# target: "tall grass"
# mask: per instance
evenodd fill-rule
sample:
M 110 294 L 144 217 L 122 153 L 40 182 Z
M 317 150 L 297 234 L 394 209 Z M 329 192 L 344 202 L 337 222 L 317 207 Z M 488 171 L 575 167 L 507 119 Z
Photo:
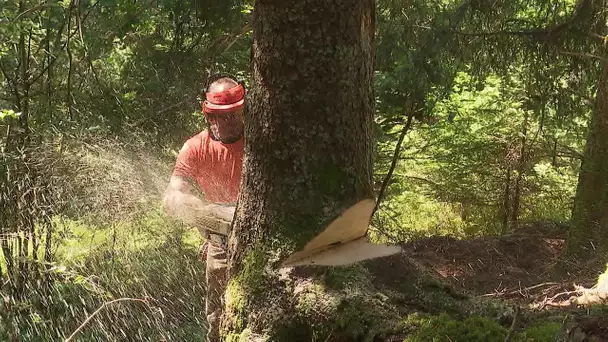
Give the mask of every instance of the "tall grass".
M 107 306 L 87 324 L 77 336 L 78 341 L 158 341 L 164 338 L 168 340 L 194 340 L 203 338 L 206 325 L 204 311 L 205 285 L 204 263 L 199 256 L 199 240 L 193 232 L 153 210 L 138 219 L 105 227 L 97 227 L 70 220 L 60 220 L 59 229 L 71 233 L 64 240 L 56 255 L 56 262 L 49 268 L 43 271 L 45 277 L 52 279 L 49 286 L 27 287 L 26 299 L 20 301 L 4 296 L 4 301 L 0 301 L 0 308 L 5 314 L 0 325 L 0 340 L 12 340 L 18 336 L 23 341 L 56 341 L 65 339 L 90 315 L 103 304 L 119 298 L 132 298 L 145 300 L 147 304 L 135 301 L 126 301 Z
M 0 341 L 62 341 L 78 329 L 80 325 L 98 309 L 108 302 L 75 336 L 76 341 L 159 341 L 163 339 L 174 341 L 203 340 L 206 328 L 205 305 L 205 265 L 199 256 L 200 238 L 198 232 L 170 219 L 160 212 L 160 200 L 170 175 L 173 156 L 165 150 L 152 148 L 139 141 L 111 141 L 92 138 L 62 144 L 62 164 L 70 166 L 65 178 L 70 179 L 62 188 L 67 196 L 53 218 L 53 262 L 28 260 L 36 275 L 17 298 L 6 287 L 0 274 Z M 112 302 L 121 298 L 138 299 L 118 302 Z

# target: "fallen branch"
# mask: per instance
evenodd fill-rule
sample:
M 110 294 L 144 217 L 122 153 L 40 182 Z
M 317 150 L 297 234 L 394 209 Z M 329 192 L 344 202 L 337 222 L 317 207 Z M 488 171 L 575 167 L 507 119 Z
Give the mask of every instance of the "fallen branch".
M 507 296 L 517 294 L 524 294 L 521 292 L 533 290 L 542 287 L 556 285 L 560 285 L 560 283 L 552 282 L 545 282 L 547 283 L 543 283 L 528 287 L 508 292 L 501 292 L 485 294 L 481 297 L 490 297 L 503 296 Z
M 549 298 L 545 298 L 541 303 L 533 304 L 530 307 L 541 310 L 548 306 L 553 307 L 567 307 L 573 305 L 578 305 L 583 306 L 588 305 L 605 303 L 608 299 L 608 294 L 595 288 L 586 288 L 582 286 L 574 285 L 575 290 L 562 292 L 555 295 Z M 561 301 L 555 300 L 562 296 L 571 296 L 566 299 Z
M 94 312 L 86 318 L 84 322 L 67 338 L 66 337 L 65 342 L 69 342 L 87 325 L 89 321 L 105 308 L 107 306 L 115 303 L 127 301 L 144 303 L 149 309 L 151 309 L 149 304 L 146 300 L 142 299 L 134 298 L 118 298 L 120 299 L 113 300 L 105 303 Z
M 592 54 L 586 53 L 582 53 L 567 51 L 560 50 L 559 53 L 566 55 L 577 57 L 595 59 L 604 62 L 608 61 L 604 57 Z
M 567 291 L 555 294 L 555 295 L 548 299 L 548 302 L 552 302 L 558 298 L 558 297 L 565 296 L 569 296 L 576 293 L 581 293 L 581 291 L 579 290 L 575 290 L 573 291 Z

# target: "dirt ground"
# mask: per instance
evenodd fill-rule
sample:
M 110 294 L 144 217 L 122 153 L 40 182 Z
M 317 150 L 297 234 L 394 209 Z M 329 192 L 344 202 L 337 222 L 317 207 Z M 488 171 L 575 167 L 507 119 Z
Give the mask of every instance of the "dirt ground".
M 537 313 L 551 311 L 557 314 L 568 315 L 574 310 L 580 309 L 580 305 L 572 305 L 572 298 L 577 297 L 580 287 L 591 288 L 596 284 L 599 275 L 607 269 L 605 263 L 592 261 L 580 262 L 565 259 L 563 255 L 567 227 L 559 224 L 543 222 L 526 224 L 513 233 L 503 236 L 461 240 L 445 237 L 438 237 L 423 239 L 404 245 L 404 253 L 372 262 L 368 268 L 376 280 L 384 285 L 399 291 L 402 284 L 415 275 L 412 271 L 412 261 L 435 273 L 456 290 L 469 295 L 500 299 L 518 306 L 527 311 Z M 608 341 L 608 318 L 583 318 L 577 323 L 579 328 L 602 341 Z
M 540 295 L 552 296 L 562 291 L 566 291 L 576 285 L 587 287 L 593 286 L 601 273 L 605 271 L 605 266 L 597 262 L 578 263 L 561 257 L 565 245 L 566 227 L 552 223 L 535 223 L 527 225 L 508 235 L 496 237 L 488 237 L 466 240 L 459 240 L 443 237 L 425 239 L 406 245 L 404 254 L 438 273 L 445 281 L 462 290 L 475 295 L 498 296 L 505 298 L 517 298 L 533 300 Z

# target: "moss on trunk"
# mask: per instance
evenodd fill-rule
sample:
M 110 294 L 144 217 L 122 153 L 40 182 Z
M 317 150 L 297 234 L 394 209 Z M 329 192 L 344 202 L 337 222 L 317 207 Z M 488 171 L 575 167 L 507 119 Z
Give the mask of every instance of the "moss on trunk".
M 506 310 L 503 306 L 485 303 L 457 294 L 430 274 L 400 255 L 363 262 L 349 267 L 304 267 L 283 272 L 267 279 L 272 279 L 273 283 L 267 283 L 264 291 L 249 295 L 233 282 L 228 294 L 235 300 L 231 304 L 234 309 L 231 313 L 234 324 L 232 330 L 225 333 L 231 341 L 384 341 L 407 332 L 405 319 L 410 313 L 420 311 L 433 314 L 448 313 L 458 318 L 477 312 L 495 319 Z

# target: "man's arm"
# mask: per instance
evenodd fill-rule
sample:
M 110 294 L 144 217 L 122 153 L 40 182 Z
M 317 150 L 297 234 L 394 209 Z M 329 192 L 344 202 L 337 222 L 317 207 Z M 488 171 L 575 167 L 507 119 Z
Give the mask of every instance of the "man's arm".
M 194 187 L 188 180 L 183 177 L 172 176 L 163 199 L 163 209 L 165 213 L 188 224 L 201 228 L 213 229 L 210 225 L 219 224 L 229 225 L 232 221 L 234 215 L 235 207 L 231 205 L 227 205 L 211 203 L 196 195 Z

